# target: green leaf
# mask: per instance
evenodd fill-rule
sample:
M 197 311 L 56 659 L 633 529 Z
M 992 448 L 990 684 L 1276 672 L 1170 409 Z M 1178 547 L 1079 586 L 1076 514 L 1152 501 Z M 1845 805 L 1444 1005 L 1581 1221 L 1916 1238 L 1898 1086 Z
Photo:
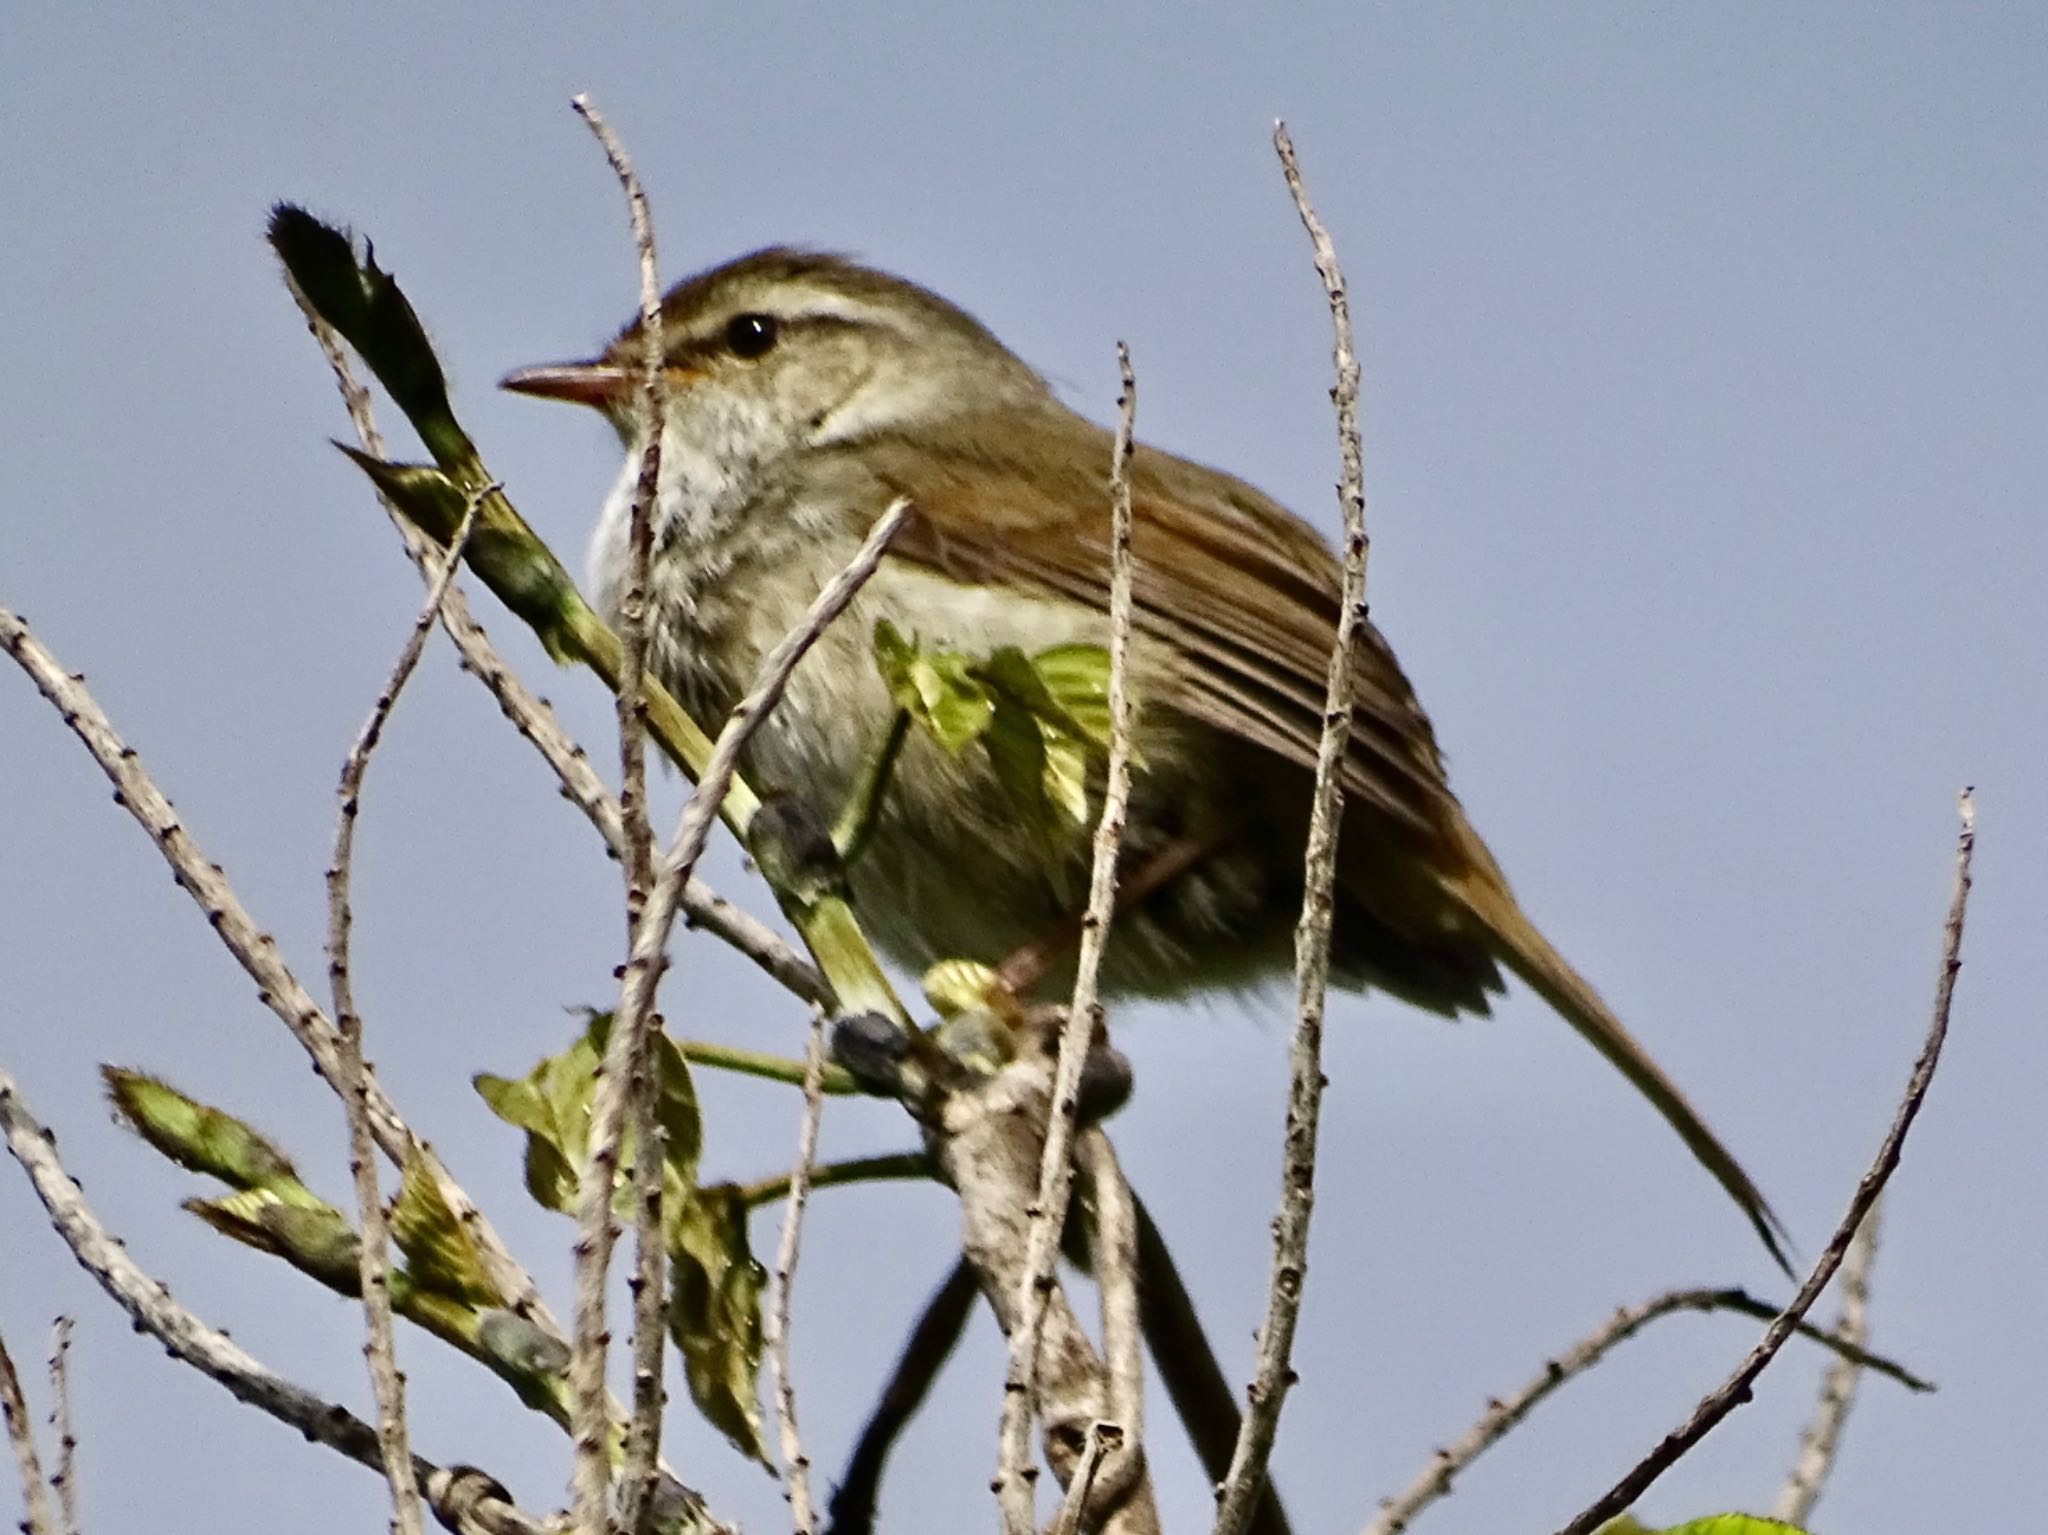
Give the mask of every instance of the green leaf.
M 102 1065 L 102 1076 L 117 1117 L 156 1150 L 185 1168 L 217 1178 L 237 1189 L 264 1189 L 281 1202 L 325 1209 L 325 1204 L 303 1186 L 290 1160 L 273 1143 L 225 1112 L 191 1098 L 158 1079 L 126 1069 Z
M 584 1034 L 568 1049 L 542 1060 L 521 1080 L 478 1073 L 472 1083 L 496 1116 L 527 1133 L 525 1171 L 528 1191 L 539 1204 L 562 1213 L 574 1215 L 582 1176 L 587 1164 L 592 1101 L 611 1026 L 611 1014 L 591 1013 Z M 664 1132 L 664 1202 L 668 1211 L 683 1210 L 694 1187 L 702 1148 L 701 1118 L 688 1063 L 664 1033 L 655 1040 L 659 1116 Z M 629 1172 L 633 1149 L 630 1128 L 622 1140 L 616 1196 L 623 1214 L 631 1215 Z
M 280 203 L 273 211 L 268 232 L 271 245 L 312 307 L 361 355 L 442 465 L 475 461 L 475 449 L 453 419 L 444 375 L 421 323 L 396 281 L 376 264 L 373 249 L 367 246 L 359 262 L 348 233 L 324 224 L 296 206 Z
M 1807 1535 L 1806 1531 L 1788 1523 L 1747 1515 L 1731 1513 L 1712 1516 L 1688 1522 L 1661 1532 L 1653 1532 L 1626 1513 L 1601 1526 L 1595 1535 Z
M 876 661 L 895 701 L 956 756 L 987 729 L 996 705 L 987 687 L 973 675 L 971 658 L 956 652 L 928 650 L 905 640 L 886 619 L 876 625 L 875 646 Z
M 1046 737 L 1039 723 L 1017 702 L 1005 696 L 984 733 L 981 742 L 1001 786 L 1023 825 L 1049 834 L 1059 828 L 1052 818 L 1053 803 L 1048 796 L 1046 777 Z
M 402 1173 L 399 1193 L 390 1212 L 391 1239 L 406 1260 L 408 1280 L 419 1290 L 451 1300 L 486 1306 L 502 1306 L 507 1302 L 488 1278 L 480 1255 L 422 1159 L 416 1154 L 409 1156 Z
M 587 1031 L 566 1050 L 542 1060 L 522 1079 L 514 1080 L 480 1073 L 472 1080 L 476 1090 L 499 1118 L 527 1132 L 525 1178 L 530 1195 L 544 1207 L 573 1215 L 588 1143 L 590 1103 L 602 1050 Z
M 1051 648 L 1031 657 L 1031 666 L 1051 702 L 1075 732 L 1107 751 L 1112 732 L 1108 698 L 1109 688 L 1110 654 L 1104 646 L 1076 644 Z
M 762 1340 L 760 1299 L 767 1275 L 749 1249 L 744 1201 L 736 1185 L 723 1184 L 697 1189 L 670 1228 L 671 1278 L 669 1330 L 683 1358 L 688 1389 L 701 1414 L 744 1454 L 769 1465 L 759 1406 L 758 1377 Z
M 1043 792 L 1046 799 L 1074 822 L 1084 822 L 1088 815 L 1087 774 L 1091 751 L 1084 743 L 1063 735 L 1046 737 L 1044 743 Z
M 347 1218 L 332 1206 L 286 1204 L 267 1189 L 249 1189 L 216 1200 L 186 1200 L 184 1207 L 222 1234 L 255 1249 L 280 1257 L 343 1295 L 360 1295 L 359 1240 Z

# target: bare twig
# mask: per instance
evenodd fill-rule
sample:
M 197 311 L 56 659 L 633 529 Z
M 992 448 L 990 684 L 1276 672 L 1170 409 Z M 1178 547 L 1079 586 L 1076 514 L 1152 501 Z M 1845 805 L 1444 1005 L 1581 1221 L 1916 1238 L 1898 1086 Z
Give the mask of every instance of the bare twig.
M 15 1457 L 23 1495 L 24 1518 L 21 1527 L 25 1535 L 55 1535 L 47 1489 L 35 1438 L 32 1417 L 12 1357 L 0 1337 L 0 1412 Z
M 1450 1492 L 1455 1477 L 1520 1423 L 1537 1405 L 1657 1319 L 1687 1312 L 1730 1312 L 1768 1321 L 1776 1318 L 1780 1309 L 1737 1289 L 1684 1289 L 1665 1292 L 1643 1303 L 1618 1309 L 1589 1334 L 1547 1362 L 1531 1380 L 1510 1396 L 1490 1401 L 1481 1417 L 1454 1441 L 1438 1450 L 1402 1491 L 1385 1501 L 1363 1535 L 1400 1535 L 1421 1511 Z M 1932 1391 L 1933 1385 L 1890 1359 L 1872 1355 L 1836 1334 L 1802 1321 L 1794 1331 L 1836 1354 L 1837 1359 L 1886 1375 L 1914 1391 Z
M 1241 1421 L 1235 1389 L 1224 1375 L 1170 1251 L 1144 1203 L 1133 1196 L 1141 1301 L 1140 1318 L 1147 1344 L 1161 1380 L 1213 1487 L 1227 1475 Z M 1248 1535 L 1291 1535 L 1291 1529 L 1274 1480 L 1268 1477 Z
M 1092 1193 L 1090 1248 L 1101 1307 L 1103 1350 L 1109 1378 L 1109 1418 L 1123 1431 L 1125 1443 L 1137 1449 L 1144 1443 L 1143 1420 L 1142 1336 L 1139 1319 L 1137 1218 L 1134 1198 L 1107 1135 L 1098 1127 L 1089 1127 L 1077 1140 L 1076 1162 Z
M 115 787 L 115 798 L 150 835 L 179 885 L 190 894 L 228 950 L 257 985 L 259 1000 L 278 1017 L 310 1056 L 322 1078 L 339 1088 L 339 1047 L 336 1029 L 283 960 L 272 936 L 259 930 L 220 868 L 204 856 L 167 801 L 76 674 L 67 673 L 18 616 L 0 606 L 0 642 L 62 716 Z M 545 1329 L 560 1332 L 533 1282 L 429 1145 L 415 1138 L 375 1079 L 366 1073 L 363 1097 L 379 1147 L 398 1165 L 416 1157 L 475 1243 L 493 1283 L 513 1306 Z
M 802 1117 L 795 1160 L 789 1175 L 788 1191 L 767 1305 L 763 1313 L 764 1341 L 773 1384 L 780 1447 L 784 1463 L 786 1488 L 796 1535 L 815 1535 L 817 1523 L 811 1496 L 808 1457 L 801 1446 L 789 1349 L 792 1285 L 798 1257 L 800 1229 L 815 1163 L 824 1098 L 820 1086 L 825 1059 L 824 1015 L 814 1009 L 806 1060 Z
M 828 1514 L 830 1535 L 871 1535 L 882 1472 L 897 1439 L 922 1404 L 943 1365 L 962 1336 L 980 1290 L 976 1269 L 964 1259 L 959 1260 L 926 1304 L 853 1451 L 830 1502 Z
M 471 494 L 458 531 L 439 567 L 392 671 L 346 757 L 338 787 L 338 823 L 328 871 L 328 952 L 340 1071 L 337 1089 L 345 1108 L 352 1174 L 360 1219 L 359 1274 L 367 1336 L 366 1353 L 377 1408 L 380 1447 L 393 1502 L 393 1535 L 420 1535 L 419 1495 L 412 1473 L 404 1409 L 404 1379 L 397 1365 L 387 1275 L 388 1231 L 367 1104 L 361 1018 L 354 1001 L 350 952 L 352 917 L 350 898 L 354 834 L 367 767 L 398 698 L 417 667 L 441 604 L 453 580 L 485 491 Z
M 1121 391 L 1110 473 L 1111 537 L 1110 655 L 1108 697 L 1111 735 L 1103 804 L 1095 835 L 1089 897 L 1082 927 L 1074 992 L 1061 1033 L 1036 1198 L 1031 1206 L 1016 1323 L 1010 1331 L 995 1483 L 1006 1535 L 1029 1535 L 1036 1529 L 1034 1476 L 1027 1475 L 1039 1342 L 1059 1239 L 1064 1227 L 1073 1174 L 1071 1156 L 1081 1075 L 1091 1039 L 1101 1020 L 1096 984 L 1115 906 L 1116 872 L 1128 802 L 1131 723 L 1127 671 L 1133 605 L 1130 470 L 1137 390 L 1127 347 L 1117 344 Z
M 580 809 L 607 844 L 610 855 L 623 861 L 625 841 L 620 807 L 579 747 L 555 718 L 547 702 L 529 691 L 488 639 L 458 588 L 443 601 L 442 624 L 462 656 L 462 665 L 488 688 L 506 718 L 538 751 L 556 775 L 563 797 Z M 685 921 L 719 937 L 805 1001 L 828 1002 L 830 993 L 815 968 L 768 926 L 693 879 L 681 896 Z M 387 448 L 370 411 L 368 391 L 356 381 L 340 340 L 292 287 L 309 329 L 327 358 L 364 450 L 383 459 Z M 422 578 L 432 580 L 426 556 L 434 544 L 380 496 Z
M 588 97 L 579 93 L 571 103 L 598 139 L 627 199 L 639 270 L 642 367 L 637 403 L 642 458 L 629 514 L 628 561 L 617 616 L 624 656 L 616 698 L 620 751 L 628 948 L 635 942 L 653 877 L 652 835 L 647 815 L 645 764 L 646 724 L 645 676 L 648 650 L 648 588 L 666 409 L 663 328 L 655 243 L 647 200 L 620 139 Z M 623 1529 L 637 1535 L 645 1523 L 655 1485 L 662 1408 L 661 1361 L 666 1335 L 663 1323 L 662 1134 L 651 1043 L 643 1020 L 621 1020 L 635 1143 L 634 1165 L 636 1246 L 632 1347 L 635 1389 L 622 1472 Z M 576 1518 L 583 1528 L 593 1533 L 603 1527 L 606 1468 L 599 1427 L 586 1418 L 576 1435 Z M 588 1342 L 579 1325 L 578 1348 Z
M 910 503 L 900 498 L 884 512 L 849 565 L 826 584 L 800 624 L 762 661 L 754 687 L 728 717 L 697 787 L 682 810 L 671 846 L 663 855 L 623 973 L 621 997 L 593 1102 L 584 1182 L 579 1194 L 575 1345 L 569 1383 L 577 1405 L 579 1456 L 584 1438 L 603 1434 L 602 1421 L 596 1409 L 603 1392 L 604 1279 L 616 1234 L 611 1217 L 612 1179 L 617 1162 L 633 1036 L 656 1023 L 653 1002 L 680 895 L 701 852 L 746 742 L 774 708 L 797 663 L 875 571 L 887 547 L 908 516 Z
M 48 1363 L 51 1397 L 50 1424 L 56 1445 L 56 1465 L 49 1482 L 57 1497 L 60 1535 L 78 1535 L 79 1527 L 75 1469 L 76 1439 L 71 1408 L 69 1381 L 69 1354 L 73 1323 L 69 1316 L 59 1316 L 53 1325 Z
M 1083 1514 L 1094 1491 L 1099 1470 L 1105 1458 L 1121 1448 L 1126 1441 L 1124 1429 L 1119 1423 L 1099 1421 L 1087 1427 L 1080 1459 L 1054 1519 L 1048 1529 L 1048 1535 L 1079 1535 Z
M 1331 660 L 1306 854 L 1303 904 L 1296 934 L 1297 1021 L 1290 1048 L 1291 1078 L 1286 1123 L 1282 1194 L 1274 1226 L 1274 1255 L 1266 1319 L 1259 1332 L 1259 1359 L 1229 1472 L 1219 1493 L 1215 1535 L 1242 1535 L 1255 1509 L 1286 1393 L 1296 1378 L 1289 1359 L 1305 1282 L 1321 1089 L 1321 1040 L 1328 975 L 1335 865 L 1343 801 L 1341 770 L 1350 738 L 1357 637 L 1367 618 L 1365 587 L 1368 553 L 1357 408 L 1359 380 L 1346 288 L 1332 243 L 1307 197 L 1291 140 L 1283 123 L 1275 123 L 1274 142 L 1288 187 L 1310 239 L 1333 321 L 1336 411 L 1341 467 L 1338 495 L 1344 523 L 1343 597 Z
M 1825 1373 L 1818 1403 L 1802 1438 L 1797 1461 L 1771 1513 L 1770 1517 L 1801 1528 L 1807 1523 L 1835 1461 L 1841 1434 L 1851 1408 L 1862 1366 L 1854 1357 L 1843 1355 L 1832 1361 Z M 1882 1202 L 1874 1203 L 1857 1231 L 1842 1266 L 1840 1315 L 1833 1336 L 1850 1347 L 1861 1347 L 1868 1337 L 1869 1276 L 1876 1254 Z
M 1966 787 L 1959 798 L 1960 822 L 1953 893 L 1945 927 L 1941 968 L 1929 1031 L 1893 1121 L 1873 1161 L 1857 1185 L 1844 1216 L 1798 1292 L 1728 1379 L 1702 1399 L 1686 1422 L 1666 1436 L 1611 1489 L 1564 1528 L 1563 1535 L 1585 1535 L 1632 1505 L 1651 1484 L 1740 1403 L 1749 1399 L 1753 1382 L 1785 1343 L 1840 1266 L 1856 1232 L 1897 1165 L 1903 1142 L 1924 1100 L 1945 1040 L 1960 958 L 1975 835 L 1972 792 Z
M 79 1262 L 142 1330 L 159 1340 L 171 1355 L 221 1383 L 232 1395 L 293 1427 L 309 1440 L 325 1445 L 382 1474 L 377 1431 L 342 1407 L 326 1401 L 275 1374 L 176 1301 L 129 1256 L 123 1243 L 103 1227 L 58 1159 L 52 1134 L 28 1111 L 11 1076 L 0 1069 L 0 1133 L 30 1179 L 55 1228 Z M 473 1535 L 552 1535 L 548 1525 L 519 1509 L 497 1483 L 470 1468 L 442 1468 L 415 1456 L 414 1473 L 437 1516 L 451 1529 Z

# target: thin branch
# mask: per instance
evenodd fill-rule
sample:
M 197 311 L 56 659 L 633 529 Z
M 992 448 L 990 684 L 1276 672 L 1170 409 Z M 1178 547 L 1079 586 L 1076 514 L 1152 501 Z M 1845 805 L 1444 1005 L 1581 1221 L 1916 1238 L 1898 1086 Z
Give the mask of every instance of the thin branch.
M 404 1407 L 404 1379 L 397 1366 L 387 1274 L 388 1231 L 365 1092 L 362 1022 L 353 995 L 350 949 L 352 918 L 350 894 L 355 829 L 367 767 L 398 698 L 417 667 L 441 604 L 455 576 L 485 491 L 471 494 L 458 530 L 435 576 L 390 675 L 345 759 L 338 786 L 338 822 L 328 871 L 328 950 L 341 1079 L 336 1085 L 345 1109 L 352 1175 L 361 1225 L 358 1253 L 361 1294 L 367 1333 L 366 1354 L 377 1408 L 380 1448 L 393 1502 L 393 1535 L 420 1535 L 419 1493 L 412 1474 Z
M 1517 1393 L 1490 1401 L 1480 1419 L 1450 1444 L 1438 1450 L 1402 1491 L 1385 1501 L 1363 1535 L 1400 1535 L 1421 1511 L 1450 1492 L 1454 1478 L 1525 1419 L 1533 1409 L 1569 1381 L 1586 1372 L 1613 1349 L 1661 1318 L 1687 1312 L 1730 1312 L 1768 1321 L 1776 1318 L 1780 1309 L 1737 1289 L 1688 1289 L 1665 1292 L 1641 1304 L 1619 1308 L 1592 1332 L 1549 1361 Z M 1794 1331 L 1836 1354 L 1837 1359 L 1883 1374 L 1916 1391 L 1931 1391 L 1934 1385 L 1891 1360 L 1872 1355 L 1836 1334 L 1801 1321 Z
M 580 809 L 606 843 L 610 855 L 624 861 L 624 832 L 620 807 L 585 755 L 556 719 L 547 703 L 527 689 L 489 640 L 457 588 L 446 597 L 441 610 L 442 624 L 460 653 L 463 666 L 489 690 L 506 718 L 538 751 L 556 775 L 563 797 Z M 685 923 L 709 931 L 748 958 L 803 1001 L 826 1002 L 830 992 L 814 967 L 768 926 L 693 879 L 682 895 Z M 368 391 L 357 382 L 340 340 L 291 286 L 309 329 L 326 357 L 364 450 L 381 459 L 388 454 L 370 410 Z M 380 496 L 416 567 L 431 581 L 425 553 L 435 545 Z
M 1078 1091 L 1089 1044 L 1102 1019 L 1097 994 L 1098 974 L 1115 906 L 1117 862 L 1123 834 L 1130 780 L 1131 721 L 1127 669 L 1133 605 L 1130 471 L 1137 390 L 1127 347 L 1117 343 L 1121 390 L 1110 472 L 1111 533 L 1110 656 L 1108 692 L 1111 737 L 1103 804 L 1095 835 L 1089 897 L 1083 922 L 1074 991 L 1061 1032 L 1036 1198 L 1031 1207 L 1015 1325 L 1010 1331 L 995 1483 L 1005 1535 L 1031 1535 L 1036 1528 L 1034 1476 L 1027 1473 L 1040 1339 L 1060 1235 L 1063 1231 L 1073 1175 L 1071 1152 L 1078 1108 Z
M 1140 1318 L 1147 1344 L 1163 1384 L 1212 1486 L 1220 1484 L 1227 1474 L 1241 1422 L 1235 1390 L 1224 1375 L 1168 1247 L 1145 1205 L 1133 1196 L 1141 1301 Z M 1268 1476 L 1249 1529 L 1249 1535 L 1291 1535 L 1291 1529 L 1274 1480 Z
M 1275 123 L 1274 144 L 1298 214 L 1309 236 L 1333 321 L 1336 413 L 1341 467 L 1338 495 L 1344 523 L 1343 597 L 1331 660 L 1306 853 L 1303 904 L 1296 934 L 1297 1021 L 1290 1048 L 1291 1077 L 1286 1122 L 1282 1193 L 1274 1227 L 1274 1255 L 1266 1319 L 1260 1331 L 1258 1360 L 1231 1467 L 1218 1496 L 1216 1535 L 1243 1535 L 1256 1508 L 1285 1396 L 1295 1379 L 1290 1354 L 1305 1283 L 1319 1112 L 1322 1088 L 1321 1043 L 1328 975 L 1335 867 L 1343 803 L 1341 772 L 1350 737 L 1357 638 L 1367 619 L 1365 587 L 1368 549 L 1357 411 L 1359 376 L 1346 288 L 1332 242 L 1307 197 L 1291 140 L 1283 123 Z
M 901 497 L 884 512 L 849 565 L 826 584 L 800 624 L 762 661 L 754 687 L 728 717 L 697 787 L 682 810 L 671 846 L 663 855 L 623 973 L 621 997 L 593 1102 L 583 1187 L 579 1190 L 575 1336 L 570 1377 L 580 1458 L 588 1439 L 602 1452 L 604 1281 L 616 1235 L 611 1216 L 612 1174 L 617 1164 L 633 1038 L 655 1025 L 654 998 L 678 904 L 747 741 L 773 710 L 798 662 L 875 571 L 888 545 L 909 515 L 909 502 Z
M 804 1061 L 767 1052 L 756 1051 L 712 1041 L 685 1040 L 674 1043 L 686 1062 L 798 1086 L 802 1085 L 807 1070 Z M 861 1089 L 851 1074 L 837 1064 L 828 1062 L 820 1082 L 820 1091 L 829 1096 L 857 1095 Z
M 51 1397 L 50 1425 L 56 1442 L 57 1460 L 50 1482 L 59 1504 L 59 1535 L 79 1535 L 75 1462 L 77 1443 L 72 1417 L 69 1381 L 69 1355 L 73 1324 L 70 1316 L 59 1316 L 53 1325 L 48 1363 Z
M 848 1461 L 828 1508 L 829 1535 L 871 1535 L 882 1473 L 899 1436 L 922 1405 L 943 1364 L 960 1341 L 980 1291 L 976 1268 L 962 1257 L 928 1301 L 912 1331 Z
M 1827 1368 L 1815 1412 L 1803 1435 L 1797 1460 L 1770 1516 L 1794 1526 L 1805 1526 L 1833 1467 L 1844 1426 L 1855 1396 L 1861 1364 L 1851 1356 L 1838 1356 Z M 1840 1315 L 1832 1336 L 1848 1346 L 1861 1347 L 1868 1337 L 1869 1275 L 1876 1255 L 1882 1202 L 1873 1204 L 1857 1231 L 1842 1267 Z
M 23 1494 L 24 1518 L 20 1527 L 25 1535 L 55 1535 L 48 1493 L 34 1435 L 33 1422 L 16 1368 L 2 1338 L 0 1338 L 0 1411 L 15 1458 Z
M 808 1189 L 887 1181 L 930 1181 L 935 1176 L 932 1161 L 926 1153 L 920 1151 L 872 1155 L 816 1164 L 810 1168 L 805 1182 Z M 787 1198 L 793 1190 L 795 1169 L 740 1186 L 737 1197 L 746 1208 L 752 1209 Z
M 1078 1138 L 1075 1157 L 1080 1171 L 1087 1179 L 1092 1198 L 1090 1248 L 1101 1307 L 1103 1350 L 1109 1378 L 1109 1418 L 1124 1431 L 1125 1442 L 1135 1447 L 1143 1444 L 1143 1408 L 1142 1335 L 1139 1319 L 1137 1218 L 1134 1197 L 1122 1173 L 1110 1141 L 1100 1127 L 1091 1127 Z
M 259 930 L 219 866 L 208 861 L 142 766 L 138 754 L 121 739 L 78 675 L 67 672 L 14 613 L 0 606 L 0 642 L 62 716 L 115 787 L 115 799 L 145 829 L 172 870 L 174 881 L 190 894 L 232 956 L 257 985 L 259 1000 L 277 1016 L 309 1055 L 322 1078 L 339 1090 L 338 1032 L 283 960 L 273 937 Z M 414 1157 L 432 1175 L 440 1192 L 478 1248 L 492 1282 L 519 1312 L 547 1330 L 560 1333 L 534 1282 L 431 1148 L 414 1136 L 371 1073 L 365 1075 L 364 1100 L 378 1146 L 399 1166 Z
M 1122 1426 L 1113 1422 L 1099 1421 L 1088 1426 L 1078 1464 L 1047 1535 L 1079 1535 L 1083 1514 L 1095 1489 L 1100 1468 L 1106 1457 L 1122 1448 L 1126 1440 Z
M 212 1377 L 236 1397 L 378 1473 L 383 1471 L 377 1432 L 353 1414 L 276 1375 L 223 1334 L 200 1320 L 135 1263 L 122 1243 L 101 1225 L 75 1180 L 62 1168 L 51 1133 L 31 1114 L 10 1074 L 0 1069 L 0 1132 L 32 1183 L 55 1228 L 80 1263 L 141 1330 L 158 1339 L 172 1356 Z M 452 1530 L 479 1535 L 554 1535 L 547 1524 L 516 1507 L 499 1484 L 470 1468 L 443 1468 L 414 1456 L 414 1472 L 438 1518 Z
M 810 1462 L 801 1445 L 789 1351 L 792 1284 L 798 1258 L 800 1229 L 816 1158 L 823 1103 L 820 1083 L 825 1062 L 824 1013 L 814 1009 L 807 1053 L 801 1125 L 766 1308 L 763 1313 L 764 1342 L 773 1383 L 780 1447 L 785 1469 L 786 1490 L 796 1535 L 815 1535 L 817 1523 L 809 1481 Z
M 1802 1287 L 1728 1379 L 1702 1399 L 1686 1422 L 1666 1436 L 1611 1489 L 1564 1528 L 1563 1535 L 1586 1535 L 1633 1504 L 1650 1485 L 1740 1403 L 1749 1399 L 1755 1379 L 1778 1352 L 1840 1266 L 1858 1228 L 1898 1164 L 1902 1145 L 1924 1099 L 1945 1041 L 1957 974 L 1976 834 L 1972 790 L 1965 788 L 1959 799 L 1960 821 L 1953 892 L 1945 927 L 1941 968 L 1929 1031 L 1896 1114 L 1869 1169 L 1859 1181 L 1841 1221 Z
M 636 938 L 653 878 L 653 848 L 646 801 L 646 701 L 644 689 L 649 639 L 648 589 L 667 400 L 662 317 L 655 243 L 647 200 L 621 141 L 587 95 L 579 94 L 571 102 L 601 145 L 627 200 L 639 271 L 642 368 L 636 405 L 642 457 L 629 515 L 628 561 L 617 617 L 624 655 L 616 700 L 620 750 L 626 922 L 629 949 Z M 635 1018 L 623 1029 L 635 1150 L 634 1167 L 636 1247 L 632 1344 L 634 1391 L 622 1473 L 623 1529 L 637 1535 L 645 1525 L 654 1492 L 663 1402 L 661 1362 L 665 1342 L 661 1221 L 664 1156 L 650 1031 Z M 587 1417 L 576 1435 L 575 1499 L 577 1523 L 590 1533 L 603 1529 L 607 1471 L 601 1434 Z M 578 1347 L 587 1342 L 579 1327 Z

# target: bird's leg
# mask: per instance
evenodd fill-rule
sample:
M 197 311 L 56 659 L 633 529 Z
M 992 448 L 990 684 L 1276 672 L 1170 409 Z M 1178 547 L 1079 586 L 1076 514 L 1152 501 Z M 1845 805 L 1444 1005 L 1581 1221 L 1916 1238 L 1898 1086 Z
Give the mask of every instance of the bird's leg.
M 1223 838 L 1219 836 L 1177 838 L 1152 852 L 1126 875 L 1120 871 L 1115 908 L 1119 913 L 1140 904 L 1212 853 Z M 1076 914 L 1061 921 L 1047 936 L 1018 948 L 997 967 L 998 978 L 1016 997 L 1028 996 L 1062 958 L 1078 946 L 1083 924 L 1082 915 Z

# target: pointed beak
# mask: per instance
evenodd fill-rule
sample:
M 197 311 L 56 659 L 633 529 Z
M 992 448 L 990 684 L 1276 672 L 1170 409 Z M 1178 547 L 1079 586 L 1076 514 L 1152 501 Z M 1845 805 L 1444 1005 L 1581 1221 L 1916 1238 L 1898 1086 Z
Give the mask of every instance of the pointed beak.
M 627 370 L 601 362 L 586 361 L 535 366 L 515 370 L 500 381 L 500 388 L 539 397 L 566 401 L 606 410 L 630 400 L 635 380 Z

